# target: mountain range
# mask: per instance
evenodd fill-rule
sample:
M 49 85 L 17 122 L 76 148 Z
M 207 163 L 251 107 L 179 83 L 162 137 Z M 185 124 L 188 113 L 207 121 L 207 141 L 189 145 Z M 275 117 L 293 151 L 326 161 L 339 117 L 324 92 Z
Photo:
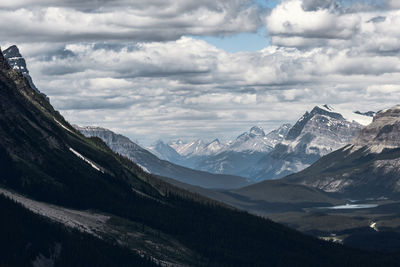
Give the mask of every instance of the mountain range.
M 179 140 L 167 144 L 160 142 L 150 149 L 160 157 L 178 164 L 195 169 L 214 173 L 244 176 L 254 181 L 259 181 L 280 178 L 292 173 L 298 172 L 309 166 L 321 157 L 349 143 L 356 135 L 364 125 L 369 124 L 372 120 L 373 112 L 368 112 L 364 114 L 337 109 L 327 105 L 314 107 L 310 112 L 306 112 L 294 125 L 285 124 L 277 129 L 266 134 L 261 127 L 252 127 L 249 132 L 245 132 L 232 141 L 222 144 L 217 139 L 208 144 L 201 140 L 186 142 Z
M 275 146 L 275 149 L 258 161 L 257 172 L 253 177 L 257 180 L 276 179 L 302 170 L 309 166 L 323 156 L 328 154 L 348 144 L 357 134 L 361 130 L 363 126 L 367 125 L 372 121 L 372 117 L 345 111 L 339 110 L 327 105 L 313 107 L 311 111 L 304 114 L 289 131 L 283 141 Z
M 399 260 L 398 255 L 359 251 L 337 245 L 310 237 L 265 219 L 248 214 L 174 186 L 148 173 L 128 159 L 114 152 L 98 137 L 87 138 L 71 126 L 50 104 L 45 97 L 32 89 L 27 79 L 19 72 L 10 68 L 0 52 L 0 204 L 3 213 L 0 230 L 0 264 L 7 266 L 118 266 L 259 266 L 265 265 L 278 266 L 357 266 L 395 266 Z
M 99 137 L 115 152 L 125 156 L 140 166 L 144 170 L 153 174 L 171 178 L 186 183 L 206 188 L 223 189 L 232 189 L 241 187 L 251 184 L 247 179 L 241 177 L 230 175 L 221 175 L 195 170 L 177 165 L 165 160 L 162 160 L 145 149 L 133 142 L 128 138 L 122 135 L 117 134 L 109 130 L 99 127 L 82 127 L 74 125 L 75 129 L 79 130 L 83 134 L 88 137 Z
M 361 130 L 356 137 L 346 146 L 322 158 L 308 169 L 284 178 L 288 181 L 303 184 L 312 187 L 318 188 L 327 192 L 334 192 L 358 198 L 397 197 L 400 195 L 400 181 L 399 177 L 400 165 L 400 106 L 378 112 L 375 116 L 372 123 Z
M 42 94 L 32 88 L 27 78 L 17 69 L 12 69 L 0 52 L 0 205 L 3 215 L 0 221 L 0 265 L 9 266 L 237 266 L 397 266 L 400 259 L 398 253 L 384 253 L 354 249 L 311 237 L 269 220 L 240 211 L 231 206 L 200 195 L 204 194 L 214 198 L 224 195 L 226 203 L 245 209 L 250 207 L 273 214 L 280 214 L 281 221 L 286 221 L 309 203 L 317 204 L 317 211 L 307 210 L 307 216 L 316 222 L 320 217 L 325 225 L 342 223 L 336 219 L 332 221 L 320 204 L 337 204 L 356 193 L 355 186 L 362 188 L 358 196 L 379 196 L 385 188 L 392 198 L 397 196 L 397 189 L 392 178 L 398 171 L 397 164 L 399 107 L 379 112 L 372 123 L 359 132 L 356 139 L 347 146 L 325 156 L 303 171 L 280 180 L 268 181 L 229 191 L 211 190 L 193 186 L 165 177 L 159 177 L 146 172 L 147 167 L 137 165 L 134 161 L 156 158 L 126 138 L 103 129 L 88 128 L 89 131 L 99 131 L 109 143 L 134 152 L 131 159 L 113 151 L 100 137 L 86 137 L 77 130 L 56 111 Z M 348 177 L 350 185 L 342 184 L 333 191 L 322 185 L 332 177 L 338 180 Z M 363 167 L 377 162 L 377 173 L 369 174 Z M 364 194 L 370 182 L 379 193 Z M 349 118 L 326 114 L 347 125 Z M 282 140 L 301 137 L 302 130 L 291 137 L 288 132 Z M 398 203 L 385 203 L 392 213 Z M 282 212 L 282 202 L 290 204 L 290 209 Z M 258 130 L 248 135 L 262 136 Z M 358 213 L 352 222 L 360 220 Z M 377 225 L 370 222 L 370 230 Z M 349 162 L 344 155 L 349 155 Z
M 264 216 L 324 239 L 331 240 L 360 248 L 398 251 L 400 246 L 400 225 L 398 219 L 400 215 L 399 205 L 400 201 L 400 160 L 400 106 L 395 107 L 377 112 L 371 123 L 359 130 L 355 137 L 342 147 L 322 157 L 304 170 L 276 180 L 268 180 L 239 189 L 222 192 L 209 192 L 201 191 L 202 194 L 258 215 Z M 196 187 L 186 189 L 196 191 Z

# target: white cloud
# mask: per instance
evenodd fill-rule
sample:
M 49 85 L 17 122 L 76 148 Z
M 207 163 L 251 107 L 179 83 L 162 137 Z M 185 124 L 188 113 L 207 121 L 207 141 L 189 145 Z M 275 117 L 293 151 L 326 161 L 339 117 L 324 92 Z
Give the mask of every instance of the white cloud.
M 260 9 L 249 0 L 211 1 L 177 0 L 127 1 L 97 1 L 93 0 L 87 1 L 48 1 L 44 0 L 38 1 L 19 0 L 0 3 L 0 35 L 6 37 L 7 40 L 17 42 L 71 42 L 88 41 L 92 42 L 101 41 L 152 41 L 175 40 L 184 35 L 226 35 L 242 32 L 254 32 L 261 26 Z
M 174 138 L 180 135 L 191 136 L 232 137 L 254 124 L 262 122 L 267 130 L 283 121 L 295 120 L 306 110 L 320 103 L 329 103 L 342 105 L 351 109 L 380 109 L 382 105 L 382 95 L 377 93 L 376 88 L 399 84 L 400 62 L 397 55 L 379 55 L 369 56 L 365 53 L 353 53 L 353 48 L 339 49 L 333 47 L 327 48 L 314 48 L 306 50 L 271 46 L 256 52 L 228 53 L 200 40 L 184 37 L 176 41 L 145 43 L 141 43 L 132 48 L 128 46 L 118 49 L 98 48 L 92 44 L 67 45 L 66 49 L 73 54 L 68 57 L 30 57 L 28 63 L 38 87 L 50 96 L 54 105 L 61 110 L 72 121 L 79 124 L 96 124 L 115 129 L 131 135 L 136 139 L 149 141 L 161 138 Z M 396 101 L 394 97 L 399 91 L 391 91 L 391 99 L 385 99 L 389 105 Z M 70 70 L 53 72 L 49 69 L 66 67 Z
M 17 24 L 16 36 L 27 30 L 20 25 L 33 21 L 29 29 L 33 35 L 40 29 L 50 28 L 34 41 L 51 39 L 52 43 L 45 42 L 29 43 L 27 38 L 19 45 L 28 62 L 28 66 L 38 87 L 51 97 L 52 103 L 73 123 L 101 125 L 129 135 L 146 143 L 159 138 L 233 137 L 255 124 L 261 124 L 269 130 L 283 122 L 292 121 L 317 104 L 327 103 L 354 110 L 377 110 L 396 104 L 400 95 L 400 31 L 400 11 L 393 8 L 385 9 L 346 7 L 338 5 L 336 1 L 301 0 L 285 0 L 265 17 L 272 44 L 259 51 L 251 52 L 229 53 L 200 40 L 185 36 L 189 34 L 222 34 L 234 31 L 247 31 L 257 27 L 257 16 L 253 17 L 254 7 L 242 7 L 248 1 L 152 1 L 148 4 L 138 0 L 131 10 L 122 8 L 127 1 L 102 1 L 99 9 L 90 9 L 89 1 L 55 1 L 49 16 L 45 0 L 32 3 L 33 8 L 24 10 L 10 5 L 0 11 L 9 16 L 19 12 L 28 18 Z M 138 37 L 128 34 L 129 40 L 110 41 L 119 32 L 137 30 Z M 62 31 L 69 31 L 72 39 L 63 43 Z M 84 22 L 80 29 L 75 29 L 76 19 Z M 51 24 L 57 25 L 63 30 L 57 33 Z M 133 20 L 121 20 L 125 14 Z M 133 23 L 136 16 L 141 23 Z M 166 7 L 157 10 L 157 4 Z M 38 18 L 41 11 L 43 19 Z

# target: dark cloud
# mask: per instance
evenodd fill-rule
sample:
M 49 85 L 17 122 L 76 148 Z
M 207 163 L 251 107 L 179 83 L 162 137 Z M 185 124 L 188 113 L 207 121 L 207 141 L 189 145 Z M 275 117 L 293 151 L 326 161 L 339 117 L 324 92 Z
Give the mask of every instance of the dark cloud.
M 305 11 L 315 11 L 321 9 L 327 9 L 334 10 L 339 8 L 341 6 L 340 5 L 337 0 L 303 0 L 302 6 Z
M 378 17 L 374 17 L 369 20 L 368 21 L 368 22 L 377 23 L 383 22 L 386 21 L 386 17 L 384 16 L 376 16 Z

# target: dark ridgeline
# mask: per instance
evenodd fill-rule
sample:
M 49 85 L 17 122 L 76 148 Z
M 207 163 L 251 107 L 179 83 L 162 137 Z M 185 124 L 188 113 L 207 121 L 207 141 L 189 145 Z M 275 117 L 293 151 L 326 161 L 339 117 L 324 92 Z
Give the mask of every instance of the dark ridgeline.
M 128 159 L 114 153 L 98 138 L 86 138 L 73 128 L 43 97 L 30 87 L 29 83 L 23 75 L 8 68 L 4 58 L 0 56 L 0 151 L 1 187 L 11 189 L 37 200 L 76 209 L 87 209 L 106 213 L 114 219 L 141 224 L 144 228 L 151 228 L 156 233 L 152 242 L 163 244 L 162 235 L 176 240 L 176 245 L 194 252 L 193 257 L 184 257 L 173 251 L 165 255 L 165 260 L 187 265 L 228 266 L 397 266 L 400 259 L 399 255 L 373 253 L 354 250 L 313 238 L 267 220 L 228 208 L 223 205 L 174 187 L 144 172 Z M 9 233 L 16 237 L 0 238 L 1 254 L 0 265 L 21 265 L 37 257 L 39 252 L 49 251 L 57 252 L 57 244 L 61 242 L 61 253 L 53 258 L 56 266 L 69 265 L 84 262 L 83 266 L 114 265 L 123 265 L 132 260 L 131 265 L 150 264 L 144 259 L 139 259 L 131 250 L 127 250 L 109 239 L 98 239 L 60 226 L 45 218 L 35 215 L 2 198 L 0 204 L 3 211 L 1 231 Z M 101 172 L 95 169 L 73 153 L 70 148 L 96 163 Z M 129 249 L 142 249 L 133 245 Z M 31 246 L 32 250 L 22 249 Z

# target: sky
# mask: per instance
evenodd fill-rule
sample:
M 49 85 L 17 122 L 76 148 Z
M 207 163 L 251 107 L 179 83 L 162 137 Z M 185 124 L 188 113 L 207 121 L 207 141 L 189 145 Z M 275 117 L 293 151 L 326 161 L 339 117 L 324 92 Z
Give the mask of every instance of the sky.
M 294 122 L 306 111 L 320 104 L 329 104 L 343 109 L 366 111 L 383 109 L 397 104 L 400 96 L 400 1 L 393 0 L 204 0 L 16 0 L 0 2 L 0 44 L 3 49 L 15 43 L 25 58 L 36 86 L 50 97 L 51 103 L 73 124 L 103 126 L 125 135 L 146 146 L 160 139 L 166 141 L 178 139 L 189 140 L 200 138 L 207 140 L 218 138 L 225 140 L 232 139 L 256 124 L 269 131 L 286 122 Z

